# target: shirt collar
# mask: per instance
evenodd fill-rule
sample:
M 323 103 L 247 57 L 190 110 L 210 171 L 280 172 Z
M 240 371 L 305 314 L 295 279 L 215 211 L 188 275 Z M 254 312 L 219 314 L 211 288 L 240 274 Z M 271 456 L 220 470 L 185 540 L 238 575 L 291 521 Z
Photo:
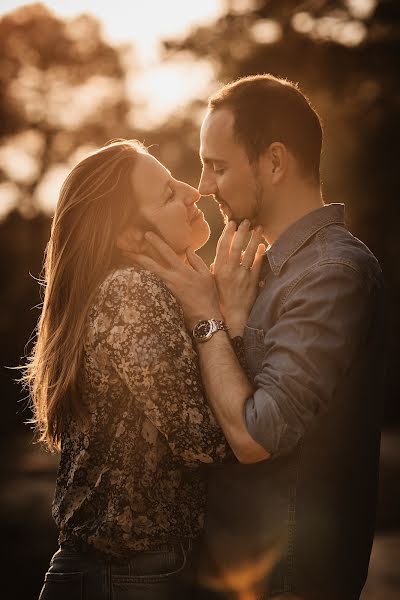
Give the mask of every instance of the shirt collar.
M 345 224 L 345 215 L 344 204 L 338 203 L 331 203 L 323 206 L 308 213 L 287 228 L 267 250 L 263 256 L 267 256 L 269 264 L 273 273 L 278 276 L 288 259 L 292 256 L 317 232 L 321 229 L 331 224 Z

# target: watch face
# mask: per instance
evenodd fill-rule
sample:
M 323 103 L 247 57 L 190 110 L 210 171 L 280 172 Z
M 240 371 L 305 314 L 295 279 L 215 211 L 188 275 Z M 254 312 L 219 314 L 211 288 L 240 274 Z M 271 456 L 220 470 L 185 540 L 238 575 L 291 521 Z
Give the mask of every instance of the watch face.
M 210 333 L 211 327 L 211 323 L 207 320 L 203 320 L 198 323 L 195 328 L 195 333 L 196 337 L 201 337 L 199 338 L 208 337 L 206 336 Z

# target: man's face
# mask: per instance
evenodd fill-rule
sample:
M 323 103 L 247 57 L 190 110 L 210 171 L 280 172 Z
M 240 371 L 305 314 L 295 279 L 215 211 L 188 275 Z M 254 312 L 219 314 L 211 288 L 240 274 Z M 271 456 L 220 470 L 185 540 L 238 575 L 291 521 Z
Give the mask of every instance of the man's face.
M 203 195 L 213 195 L 219 205 L 224 217 L 239 223 L 246 218 L 254 225 L 258 224 L 263 202 L 263 187 L 257 171 L 257 166 L 250 164 L 244 147 L 234 137 L 234 116 L 231 110 L 227 108 L 221 108 L 208 112 L 202 124 L 200 135 L 200 155 L 203 166 L 199 187 L 199 192 Z

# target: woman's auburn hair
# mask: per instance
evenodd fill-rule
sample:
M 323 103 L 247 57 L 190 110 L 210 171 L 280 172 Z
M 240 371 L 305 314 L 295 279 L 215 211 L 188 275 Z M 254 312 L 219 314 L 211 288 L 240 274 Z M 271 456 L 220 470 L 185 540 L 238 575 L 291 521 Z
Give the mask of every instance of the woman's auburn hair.
M 42 310 L 36 330 L 34 347 L 23 369 L 22 383 L 29 389 L 33 414 L 32 420 L 38 441 L 45 443 L 51 449 L 60 449 L 62 432 L 70 418 L 85 419 L 88 411 L 79 394 L 79 377 L 82 364 L 84 336 L 87 316 L 96 290 L 110 269 L 117 264 L 120 257 L 115 244 L 117 235 L 131 222 L 137 212 L 132 190 L 132 172 L 138 153 L 147 153 L 146 148 L 136 140 L 117 140 L 109 143 L 84 159 L 73 168 L 62 186 L 52 224 L 50 237 L 45 254 L 43 285 L 45 290 Z

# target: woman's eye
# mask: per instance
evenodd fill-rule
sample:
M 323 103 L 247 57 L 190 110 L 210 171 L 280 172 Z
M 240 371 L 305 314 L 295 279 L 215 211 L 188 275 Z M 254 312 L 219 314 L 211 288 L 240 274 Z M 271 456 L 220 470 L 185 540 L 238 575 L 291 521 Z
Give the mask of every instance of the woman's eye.
M 223 174 L 225 172 L 225 168 L 221 167 L 214 167 L 213 169 L 215 174 Z
M 175 195 L 175 191 L 172 189 L 171 188 L 167 198 L 167 202 L 172 201 L 174 199 Z

